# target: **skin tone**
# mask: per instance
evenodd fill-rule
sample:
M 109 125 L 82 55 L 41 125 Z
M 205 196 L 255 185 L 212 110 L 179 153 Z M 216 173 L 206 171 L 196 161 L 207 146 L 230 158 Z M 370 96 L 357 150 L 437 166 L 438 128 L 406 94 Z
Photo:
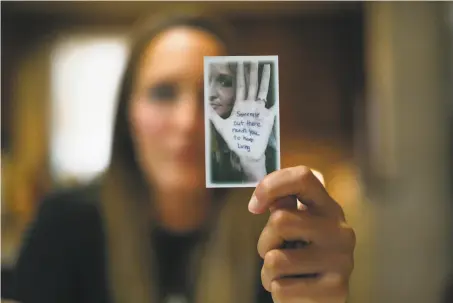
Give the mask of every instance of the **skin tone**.
M 203 32 L 179 27 L 163 32 L 152 40 L 142 55 L 141 67 L 137 72 L 135 88 L 130 106 L 130 122 L 140 164 L 153 186 L 157 210 L 161 225 L 174 232 L 182 233 L 199 228 L 209 212 L 209 193 L 205 187 L 205 179 L 203 97 L 203 56 L 215 56 L 224 53 L 224 47 L 212 36 Z
M 209 212 L 209 192 L 205 189 L 203 95 L 203 56 L 224 56 L 225 51 L 222 45 L 211 35 L 195 29 L 176 27 L 162 33 L 152 41 L 143 54 L 141 66 L 137 73 L 135 89 L 130 104 L 130 120 L 138 158 L 154 189 L 160 224 L 167 229 L 177 232 L 185 232 L 199 228 L 205 220 Z M 272 293 L 275 302 L 283 303 L 298 302 L 345 302 L 348 290 L 349 277 L 353 267 L 353 252 L 355 244 L 354 232 L 345 222 L 342 209 L 328 194 L 317 178 L 304 166 L 283 169 L 265 176 L 258 185 L 249 203 L 250 212 L 260 214 L 270 210 L 271 214 L 258 242 L 258 251 L 264 262 L 261 274 L 263 286 Z M 284 241 L 304 240 L 310 243 L 304 248 L 281 249 Z M 298 209 L 296 198 L 306 204 Z
M 324 187 L 308 167 L 298 166 L 280 170 L 267 175 L 258 185 L 249 203 L 249 209 L 252 213 L 261 214 L 269 210 L 271 214 L 267 224 L 263 230 L 258 243 L 258 251 L 264 262 L 261 274 L 262 283 L 265 289 L 272 293 L 274 302 L 294 303 L 301 302 L 344 303 L 347 299 L 349 278 L 353 269 L 353 255 L 355 244 L 355 234 L 352 228 L 346 224 L 342 208 L 328 194 Z M 303 248 L 282 249 L 283 241 L 302 241 L 310 243 Z M 302 207 L 297 207 L 297 200 L 304 201 Z

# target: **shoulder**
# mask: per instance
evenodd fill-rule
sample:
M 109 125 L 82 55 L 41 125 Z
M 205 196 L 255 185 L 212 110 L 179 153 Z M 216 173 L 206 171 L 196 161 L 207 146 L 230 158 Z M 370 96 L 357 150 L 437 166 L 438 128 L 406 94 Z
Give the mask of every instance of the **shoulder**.
M 41 202 L 39 210 L 42 211 L 47 211 L 51 213 L 53 212 L 80 211 L 84 209 L 90 209 L 94 211 L 99 203 L 99 197 L 100 185 L 96 183 L 87 185 L 68 188 L 60 189 L 56 190 L 45 197 Z
M 62 223 L 88 222 L 100 219 L 99 210 L 100 199 L 99 196 L 100 186 L 97 184 L 90 184 L 90 185 L 57 190 L 44 198 L 40 203 L 38 208 L 37 219 L 53 221 L 55 224 Z
M 75 246 L 88 237 L 98 236 L 102 234 L 102 225 L 99 207 L 99 192 L 100 188 L 96 183 L 91 185 L 58 190 L 48 195 L 40 203 L 35 218 L 24 235 L 23 246 L 34 246 L 49 245 L 69 247 L 71 242 Z
M 74 292 L 74 285 L 81 283 L 89 277 L 96 278 L 98 284 L 102 281 L 103 247 L 103 238 L 102 223 L 99 208 L 99 186 L 91 185 L 82 187 L 59 190 L 47 196 L 40 204 L 36 216 L 23 237 L 21 251 L 18 257 L 15 268 L 15 292 L 19 300 L 23 302 L 74 302 L 75 298 L 83 294 Z

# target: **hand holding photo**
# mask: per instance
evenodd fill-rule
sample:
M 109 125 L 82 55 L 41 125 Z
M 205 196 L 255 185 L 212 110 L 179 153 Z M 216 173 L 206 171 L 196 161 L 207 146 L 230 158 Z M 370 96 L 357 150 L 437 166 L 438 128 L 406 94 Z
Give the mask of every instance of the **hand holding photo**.
M 206 153 L 207 187 L 254 187 L 267 174 L 279 168 L 278 111 L 278 90 L 277 57 L 205 57 L 205 75 Z

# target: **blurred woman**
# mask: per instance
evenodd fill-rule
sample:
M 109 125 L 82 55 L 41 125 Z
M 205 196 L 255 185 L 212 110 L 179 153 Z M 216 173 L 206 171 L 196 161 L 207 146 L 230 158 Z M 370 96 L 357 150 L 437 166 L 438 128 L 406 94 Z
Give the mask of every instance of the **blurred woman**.
M 100 182 L 87 188 L 56 193 L 44 201 L 35 222 L 26 237 L 17 265 L 17 299 L 23 303 L 44 302 L 132 302 L 136 303 L 163 302 L 231 303 L 274 302 L 345 302 L 348 291 L 348 281 L 353 267 L 354 233 L 345 223 L 342 209 L 328 194 L 310 170 L 302 166 L 283 169 L 267 175 L 256 188 L 248 204 L 242 196 L 243 191 L 207 190 L 205 186 L 203 105 L 203 57 L 232 54 L 230 35 L 217 20 L 199 15 L 169 17 L 153 26 L 146 26 L 136 37 L 120 91 L 114 134 L 111 164 Z M 306 204 L 298 209 L 296 198 Z M 270 215 L 264 215 L 270 209 Z

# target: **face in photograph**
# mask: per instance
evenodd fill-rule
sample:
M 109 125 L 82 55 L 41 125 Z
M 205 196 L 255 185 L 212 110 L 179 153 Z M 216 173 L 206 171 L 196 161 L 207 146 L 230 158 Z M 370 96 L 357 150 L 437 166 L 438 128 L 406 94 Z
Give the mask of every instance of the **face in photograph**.
M 224 119 L 228 117 L 231 113 L 235 100 L 236 85 L 235 84 L 235 70 L 233 69 L 231 64 L 225 63 L 211 63 L 209 71 L 209 100 L 210 104 L 217 114 Z

